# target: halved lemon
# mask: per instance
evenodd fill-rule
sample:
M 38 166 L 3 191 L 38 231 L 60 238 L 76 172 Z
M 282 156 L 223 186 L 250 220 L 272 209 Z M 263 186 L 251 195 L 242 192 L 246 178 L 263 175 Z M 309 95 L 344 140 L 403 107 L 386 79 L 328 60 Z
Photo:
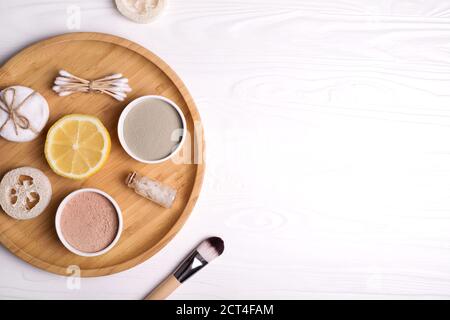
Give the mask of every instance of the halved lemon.
M 100 170 L 105 163 L 109 155 L 111 144 L 110 136 L 107 130 L 100 120 L 94 116 L 78 114 L 66 115 L 60 119 L 49 129 L 45 144 L 45 156 L 49 165 L 54 172 L 59 175 L 65 177 L 79 180 L 87 178 Z

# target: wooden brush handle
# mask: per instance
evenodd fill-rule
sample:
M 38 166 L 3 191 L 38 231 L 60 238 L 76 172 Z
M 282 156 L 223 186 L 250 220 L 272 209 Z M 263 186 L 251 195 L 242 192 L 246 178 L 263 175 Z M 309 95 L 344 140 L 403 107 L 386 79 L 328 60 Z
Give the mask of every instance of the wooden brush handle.
M 175 277 L 174 275 L 170 275 L 143 300 L 163 300 L 167 298 L 170 294 L 178 288 L 181 284 Z

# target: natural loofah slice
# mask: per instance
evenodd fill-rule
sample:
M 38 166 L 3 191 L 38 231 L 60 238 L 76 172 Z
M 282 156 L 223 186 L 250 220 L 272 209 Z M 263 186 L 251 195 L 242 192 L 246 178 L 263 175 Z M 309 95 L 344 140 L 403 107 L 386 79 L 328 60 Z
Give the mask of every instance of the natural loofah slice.
M 17 142 L 25 142 L 30 141 L 36 138 L 47 123 L 49 116 L 49 109 L 48 104 L 45 98 L 37 92 L 30 88 L 22 86 L 13 86 L 5 89 L 0 92 L 0 136 L 10 141 Z
M 51 199 L 52 194 L 52 190 L 50 182 L 46 175 L 37 169 L 29 167 L 21 167 L 8 172 L 3 178 L 0 183 L 0 205 L 7 214 L 13 218 L 20 220 L 32 219 L 42 213 L 48 205 Z
M 148 23 L 152 21 L 161 12 L 165 5 L 165 0 L 115 0 L 118 10 L 126 17 L 138 23 Z

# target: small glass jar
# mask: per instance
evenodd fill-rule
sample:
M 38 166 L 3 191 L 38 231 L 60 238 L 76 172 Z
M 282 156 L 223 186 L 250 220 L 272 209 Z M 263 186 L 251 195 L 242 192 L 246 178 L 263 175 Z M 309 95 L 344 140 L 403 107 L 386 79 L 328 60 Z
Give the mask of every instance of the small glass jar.
M 141 175 L 136 172 L 131 172 L 127 177 L 126 182 L 127 186 L 131 188 L 138 194 L 166 208 L 171 208 L 175 199 L 177 191 L 175 189 L 160 182 Z

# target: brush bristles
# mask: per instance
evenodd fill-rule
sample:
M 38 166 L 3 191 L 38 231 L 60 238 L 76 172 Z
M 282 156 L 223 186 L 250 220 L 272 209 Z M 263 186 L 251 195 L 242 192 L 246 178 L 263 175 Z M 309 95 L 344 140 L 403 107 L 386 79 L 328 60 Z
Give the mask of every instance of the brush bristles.
M 224 250 L 224 243 L 222 239 L 218 237 L 211 237 L 201 243 L 197 248 L 198 253 L 209 263 L 210 262 L 222 254 Z

